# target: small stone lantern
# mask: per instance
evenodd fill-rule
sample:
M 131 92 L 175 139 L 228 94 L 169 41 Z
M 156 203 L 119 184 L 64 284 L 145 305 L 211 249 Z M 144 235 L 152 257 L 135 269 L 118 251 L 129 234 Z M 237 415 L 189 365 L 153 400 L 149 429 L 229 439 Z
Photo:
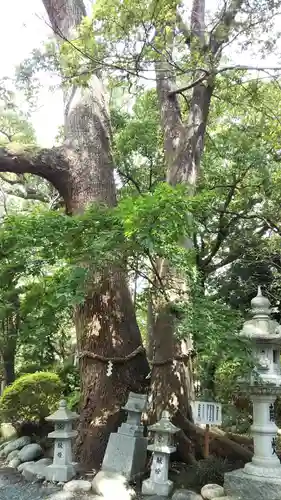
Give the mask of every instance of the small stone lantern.
M 76 473 L 75 464 L 72 460 L 72 440 L 77 436 L 77 432 L 72 429 L 73 422 L 79 418 L 77 414 L 69 410 L 65 400 L 60 401 L 58 410 L 53 414 L 46 418 L 47 421 L 53 422 L 55 426 L 55 430 L 47 435 L 49 436 L 47 437 L 55 439 L 53 464 L 46 468 L 46 480 L 54 482 L 66 482 L 75 477 Z
M 147 449 L 153 452 L 153 459 L 151 469 L 150 477 L 142 483 L 142 494 L 147 495 L 151 495 L 168 496 L 172 489 L 173 483 L 168 478 L 170 454 L 177 450 L 175 445 L 174 447 L 174 434 L 180 430 L 172 424 L 170 420 L 170 416 L 168 411 L 163 411 L 161 420 L 147 429 L 155 433 L 153 444 L 148 446 Z

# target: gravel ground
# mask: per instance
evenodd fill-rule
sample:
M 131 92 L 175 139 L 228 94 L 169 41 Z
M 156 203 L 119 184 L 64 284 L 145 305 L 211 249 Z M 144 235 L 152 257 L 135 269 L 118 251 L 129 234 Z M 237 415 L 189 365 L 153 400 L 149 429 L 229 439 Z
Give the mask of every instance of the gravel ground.
M 0 500 L 49 500 L 52 494 L 63 491 L 59 488 L 54 486 L 45 486 L 40 483 L 35 484 L 25 481 L 19 473 L 12 469 L 5 467 L 0 462 Z M 73 495 L 73 500 L 96 500 L 101 498 L 91 494 L 83 493 Z M 134 500 L 144 500 L 138 493 Z M 151 500 L 156 500 L 156 497 L 150 497 Z M 163 498 L 157 497 L 157 500 L 161 500 Z M 64 500 L 62 496 L 60 500 Z
M 22 479 L 20 474 L 16 473 L 14 470 L 2 467 L 0 467 L 0 500 L 41 500 L 45 499 L 53 493 L 59 491 L 59 489 L 54 487 L 47 487 L 37 484 L 33 484 L 26 482 Z

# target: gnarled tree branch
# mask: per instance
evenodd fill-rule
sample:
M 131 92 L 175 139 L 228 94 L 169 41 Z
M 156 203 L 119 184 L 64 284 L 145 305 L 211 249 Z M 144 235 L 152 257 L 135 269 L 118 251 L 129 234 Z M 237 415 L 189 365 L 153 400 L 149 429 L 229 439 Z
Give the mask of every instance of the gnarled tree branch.
M 23 174 L 28 173 L 36 175 L 49 181 L 59 192 L 64 199 L 67 206 L 69 199 L 69 194 L 70 185 L 69 178 L 70 176 L 68 162 L 64 150 L 60 148 L 42 149 L 36 152 L 30 152 L 14 153 L 6 149 L 2 148 L 0 150 L 0 172 L 11 172 L 17 174 Z

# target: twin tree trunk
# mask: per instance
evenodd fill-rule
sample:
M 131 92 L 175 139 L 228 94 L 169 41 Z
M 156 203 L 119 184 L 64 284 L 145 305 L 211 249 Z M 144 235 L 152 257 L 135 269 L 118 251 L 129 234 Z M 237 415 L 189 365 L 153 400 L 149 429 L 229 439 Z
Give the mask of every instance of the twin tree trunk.
M 148 364 L 141 346 L 141 338 L 125 273 L 121 264 L 119 269 L 109 269 L 102 277 L 93 273 L 92 284 L 83 304 L 75 310 L 75 320 L 80 361 L 82 396 L 78 439 L 76 448 L 78 460 L 85 466 L 99 468 L 109 433 L 116 429 L 119 419 L 119 409 L 125 402 L 129 391 L 142 392 L 148 372 Z M 83 213 L 88 204 L 95 202 L 115 206 L 116 198 L 111 151 L 111 129 L 107 102 L 102 83 L 94 74 L 87 88 L 71 87 L 65 93 L 65 139 L 63 147 L 42 151 L 32 160 L 7 153 L 0 157 L 0 170 L 21 173 L 27 172 L 42 176 L 51 182 L 64 198 L 67 212 L 71 214 Z M 157 89 L 164 135 L 164 146 L 167 165 L 167 181 L 174 185 L 181 181 L 195 187 L 203 148 L 206 124 L 213 87 L 211 83 L 194 85 L 188 125 L 183 124 L 174 84 L 173 71 L 161 60 L 156 68 Z M 189 398 L 192 393 L 192 369 L 189 354 L 190 342 L 177 343 L 174 338 L 175 318 L 169 304 L 160 305 L 153 323 L 154 359 L 152 374 L 153 411 L 158 415 L 164 407 L 170 406 L 181 411 L 184 416 L 190 417 Z M 75 30 L 86 13 L 82 0 L 43 0 L 53 29 L 59 39 L 71 39 L 75 34 Z M 195 0 L 193 7 L 194 36 L 205 30 L 195 25 L 203 11 L 197 4 L 204 0 Z M 222 24 L 226 18 L 224 40 L 235 14 L 233 7 L 239 5 L 240 0 L 233 0 L 231 15 L 222 15 Z M 113 359 L 113 374 L 107 377 L 107 362 L 91 358 L 91 354 Z M 165 281 L 170 273 L 175 278 L 174 271 L 169 269 L 169 263 L 162 262 L 160 268 L 167 270 L 162 274 Z M 214 39 L 214 34 L 210 42 L 213 52 L 220 49 L 220 42 Z M 123 363 L 114 363 L 114 357 L 127 357 Z M 131 357 L 127 356 L 137 350 L 138 354 Z M 182 277 L 176 277 L 182 287 Z

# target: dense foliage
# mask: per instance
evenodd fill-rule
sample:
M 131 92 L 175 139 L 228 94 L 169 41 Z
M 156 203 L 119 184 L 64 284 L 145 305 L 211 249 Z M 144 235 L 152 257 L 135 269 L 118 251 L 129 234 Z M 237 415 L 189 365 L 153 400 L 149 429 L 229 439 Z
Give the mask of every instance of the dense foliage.
M 56 374 L 48 372 L 36 372 L 36 373 L 21 376 L 12 384 L 4 390 L 0 400 L 0 414 L 3 422 L 19 423 L 31 421 L 41 422 L 54 411 L 62 394 L 63 386 L 59 378 Z

